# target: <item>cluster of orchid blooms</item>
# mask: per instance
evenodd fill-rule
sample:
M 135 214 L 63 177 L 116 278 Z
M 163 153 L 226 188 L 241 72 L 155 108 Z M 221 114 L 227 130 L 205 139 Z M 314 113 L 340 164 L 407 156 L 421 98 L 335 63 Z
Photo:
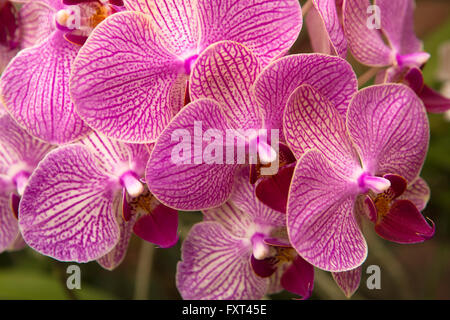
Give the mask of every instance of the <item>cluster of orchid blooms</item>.
M 429 188 L 420 175 L 430 141 L 427 111 L 436 113 L 450 110 L 450 100 L 425 85 L 421 71 L 429 57 L 413 32 L 413 0 L 375 0 L 381 11 L 381 29 L 367 28 L 369 0 L 310 0 L 302 10 L 298 0 L 139 0 L 112 1 L 100 0 L 72 1 L 66 0 L 0 1 L 0 66 L 1 75 L 0 162 L 0 251 L 18 249 L 26 246 L 61 261 L 97 262 L 106 269 L 113 269 L 123 261 L 132 233 L 165 249 L 178 242 L 178 211 L 203 211 L 203 221 L 193 226 L 182 245 L 182 260 L 177 267 L 177 286 L 184 299 L 256 299 L 285 289 L 307 299 L 312 293 L 315 267 L 331 272 L 338 286 L 350 297 L 358 287 L 368 250 L 361 228 L 364 219 L 368 219 L 382 238 L 399 243 L 420 243 L 434 236 L 435 226 L 421 214 L 429 198 Z M 244 163 L 223 163 L 215 147 L 225 144 L 212 136 L 200 140 L 200 154 L 215 152 L 217 162 L 199 162 L 194 123 L 202 123 L 201 131 L 222 133 L 228 130 L 279 130 L 279 144 L 275 149 L 260 136 L 243 137 L 244 145 L 257 149 L 257 160 Z M 374 85 L 358 90 L 358 79 L 346 59 L 348 48 L 359 63 L 379 69 Z M 314 53 L 286 55 L 302 30 L 304 15 Z M 193 147 L 182 162 L 173 162 L 173 152 L 181 143 L 172 136 L 181 130 L 194 139 L 183 139 L 181 147 Z M 264 175 L 262 169 L 276 161 L 280 169 L 274 175 Z

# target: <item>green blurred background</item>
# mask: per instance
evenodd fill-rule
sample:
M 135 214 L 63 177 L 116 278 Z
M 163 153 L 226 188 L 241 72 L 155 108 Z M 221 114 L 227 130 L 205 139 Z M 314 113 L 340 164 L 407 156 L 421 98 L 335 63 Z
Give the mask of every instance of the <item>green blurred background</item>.
M 430 115 L 431 133 L 430 148 L 422 175 L 430 185 L 432 191 L 430 203 L 423 213 L 436 222 L 436 234 L 434 238 L 422 244 L 412 245 L 399 245 L 385 241 L 374 234 L 371 225 L 367 224 L 364 229 L 369 245 L 369 256 L 363 267 L 363 274 L 360 288 L 351 299 L 450 299 L 450 125 L 450 121 L 446 121 L 442 115 Z M 28 248 L 17 252 L 8 252 L 0 254 L 0 299 L 180 299 L 175 284 L 176 265 L 180 258 L 180 243 L 170 249 L 158 249 L 134 237 L 124 262 L 115 271 L 106 271 L 95 262 L 79 265 L 81 269 L 81 290 L 68 290 L 66 286 L 66 268 L 73 263 L 62 263 L 41 255 Z M 450 0 L 418 0 L 415 13 L 416 23 L 416 32 L 420 38 L 424 40 L 425 48 L 432 56 L 424 71 L 426 82 L 439 90 L 442 84 L 436 79 L 436 72 L 439 67 L 438 51 L 443 42 L 450 41 Z M 312 299 L 345 299 L 327 272 L 316 270 L 315 287 Z M 371 264 L 379 265 L 381 269 L 381 290 L 368 290 L 366 285 L 367 275 L 364 270 Z M 180 213 L 180 225 L 181 239 L 185 236 L 193 223 L 201 220 L 201 213 Z M 305 26 L 291 53 L 311 52 Z M 362 74 L 366 69 L 349 57 L 358 75 Z M 274 299 L 284 299 L 294 297 L 286 293 L 282 293 L 268 297 Z

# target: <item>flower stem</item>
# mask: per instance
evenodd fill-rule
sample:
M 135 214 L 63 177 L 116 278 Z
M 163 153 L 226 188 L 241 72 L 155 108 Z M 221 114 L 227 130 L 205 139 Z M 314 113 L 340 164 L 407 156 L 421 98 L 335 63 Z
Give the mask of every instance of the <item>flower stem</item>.
M 134 298 L 136 300 L 147 300 L 152 270 L 154 250 L 154 245 L 146 241 L 142 241 L 139 254 L 139 258 L 136 273 L 135 283 Z
M 374 77 L 378 72 L 380 69 L 376 67 L 373 67 L 369 69 L 359 77 L 358 78 L 358 85 L 359 89 L 361 87 Z
M 302 13 L 303 17 L 306 16 L 306 15 L 311 8 L 313 4 L 312 0 L 308 0 L 302 7 Z

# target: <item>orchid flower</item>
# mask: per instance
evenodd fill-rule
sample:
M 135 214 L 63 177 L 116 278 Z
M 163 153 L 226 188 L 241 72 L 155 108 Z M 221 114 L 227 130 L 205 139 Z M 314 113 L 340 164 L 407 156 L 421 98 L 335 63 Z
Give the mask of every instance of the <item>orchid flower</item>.
M 272 0 L 153 0 L 149 1 L 137 0 L 129 0 L 125 2 L 126 8 L 135 12 L 125 12 L 110 17 L 94 31 L 80 52 L 75 62 L 70 82 L 71 92 L 78 114 L 94 129 L 111 138 L 127 142 L 144 143 L 152 142 L 156 139 L 172 118 L 185 105 L 186 89 L 191 71 L 198 57 L 209 45 L 222 40 L 231 40 L 241 43 L 251 49 L 254 54 L 265 63 L 285 54 L 297 38 L 302 26 L 301 8 L 297 0 L 276 1 Z
M 336 103 L 338 109 L 344 114 L 346 106 L 351 97 L 357 90 L 356 78 L 349 64 L 340 58 L 315 54 L 290 56 L 270 65 L 258 76 L 261 70 L 259 59 L 249 50 L 236 42 L 224 41 L 211 46 L 198 58 L 191 75 L 190 94 L 194 101 L 183 108 L 162 133 L 158 139 L 149 161 L 146 179 L 149 188 L 156 198 L 168 206 L 183 210 L 198 210 L 216 207 L 226 202 L 230 195 L 234 181 L 234 175 L 241 166 L 249 165 L 251 161 L 236 161 L 233 157 L 230 162 L 227 155 L 230 148 L 234 151 L 234 140 L 226 141 L 224 137 L 228 131 L 236 132 L 247 153 L 254 147 L 257 151 L 257 156 L 267 164 L 277 161 L 277 143 L 268 144 L 268 132 L 259 134 L 261 129 L 275 132 L 282 128 L 282 112 L 290 94 L 295 88 L 303 83 L 311 84 Z M 174 161 L 174 154 L 180 145 L 186 150 L 183 161 Z M 203 160 L 201 155 L 213 155 L 210 161 Z M 201 123 L 201 128 L 196 128 L 195 123 Z M 254 132 L 246 135 L 247 129 Z M 180 138 L 177 133 L 183 133 Z
M 304 261 L 290 246 L 287 240 L 286 232 L 285 215 L 275 211 L 262 204 L 254 195 L 254 185 L 249 184 L 249 169 L 245 168 L 236 175 L 235 189 L 229 201 L 222 206 L 204 211 L 204 221 L 197 224 L 191 229 L 182 246 L 182 259 L 177 268 L 177 286 L 183 299 L 260 299 L 266 294 L 278 292 L 284 288 L 306 299 L 310 296 L 313 289 L 314 268 Z
M 344 5 L 344 30 L 351 50 L 356 59 L 366 65 L 377 67 L 388 67 L 377 75 L 376 83 L 403 82 L 413 88 L 419 97 L 423 100 L 428 112 L 439 113 L 450 109 L 450 99 L 446 98 L 425 84 L 423 80 L 421 69 L 430 57 L 429 53 L 423 52 L 423 44 L 415 35 L 413 18 L 414 0 L 377 0 L 375 4 L 379 7 L 380 21 L 380 30 L 367 27 L 369 17 L 366 10 L 370 5 L 369 0 L 345 0 Z M 387 44 L 384 40 L 383 36 L 387 39 Z
M 342 10 L 343 0 L 312 0 L 313 6 L 308 13 L 305 20 L 308 30 L 312 47 L 315 52 L 325 53 L 326 54 L 337 55 L 345 59 L 347 54 L 347 43 L 341 22 L 342 18 Z
M 37 43 L 33 47 L 23 50 L 12 60 L 3 74 L 0 84 L 0 90 L 4 105 L 16 121 L 30 133 L 34 136 L 51 143 L 59 144 L 73 141 L 88 133 L 89 129 L 74 111 L 74 107 L 69 94 L 69 78 L 71 67 L 76 55 L 87 36 L 102 19 L 119 9 L 111 4 L 122 1 L 76 1 L 40 0 L 27 2 L 24 6 L 25 10 L 21 16 L 27 26 L 23 33 L 27 43 Z M 25 21 L 30 21 L 29 26 Z
M 20 236 L 17 218 L 20 199 L 28 182 L 30 176 L 35 168 L 48 151 L 52 150 L 53 146 L 35 139 L 18 126 L 9 115 L 3 114 L 0 118 L 0 252 L 10 249 L 17 249 L 21 247 L 23 243 L 22 237 Z
M 126 144 L 110 140 L 96 133 L 92 133 L 77 143 L 60 147 L 49 153 L 36 169 L 31 177 L 20 204 L 19 226 L 26 243 L 36 251 L 62 261 L 71 261 L 84 262 L 96 260 L 105 268 L 112 269 L 118 265 L 124 257 L 133 228 L 140 235 L 147 240 L 153 241 L 165 247 L 173 245 L 177 240 L 177 212 L 160 206 L 153 198 L 141 181 L 149 153 L 147 146 Z M 141 214 L 145 215 L 137 220 Z
M 419 175 L 427 152 L 429 137 L 429 127 L 426 111 L 421 101 L 410 88 L 399 84 L 390 84 L 369 87 L 358 92 L 349 104 L 346 121 L 340 117 L 332 103 L 310 86 L 300 86 L 291 96 L 284 113 L 284 122 L 286 139 L 298 161 L 291 183 L 287 209 L 287 226 L 290 240 L 293 246 L 304 259 L 315 266 L 333 272 L 347 271 L 360 266 L 366 258 L 367 246 L 360 228 L 361 218 L 365 215 L 374 223 L 376 232 L 385 239 L 400 243 L 417 243 L 431 238 L 435 232 L 434 223 L 431 227 L 420 213 L 429 198 L 429 189 Z

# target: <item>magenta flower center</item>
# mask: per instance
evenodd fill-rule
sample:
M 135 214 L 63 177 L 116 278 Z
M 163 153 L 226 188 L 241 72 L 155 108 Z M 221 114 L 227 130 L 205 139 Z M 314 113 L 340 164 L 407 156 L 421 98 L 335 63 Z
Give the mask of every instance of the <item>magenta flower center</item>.
M 381 193 L 387 190 L 391 186 L 391 182 L 388 180 L 384 178 L 370 175 L 369 173 L 365 172 L 358 178 L 358 185 L 362 193 L 366 193 L 370 190 L 376 193 L 377 194 Z
M 431 55 L 425 52 L 417 52 L 419 53 L 415 53 L 403 55 L 397 54 L 396 57 L 397 63 L 399 67 L 404 67 L 402 66 L 411 67 L 416 67 L 420 68 L 421 67 L 427 62 Z
M 27 171 L 23 170 L 21 171 L 20 171 L 14 176 L 12 180 L 14 184 L 16 187 L 17 191 L 20 196 L 22 195 L 28 182 L 28 180 L 31 174 Z
M 128 171 L 121 175 L 119 180 L 121 184 L 126 190 L 128 194 L 132 197 L 137 197 L 142 194 L 144 190 L 144 186 L 137 176 L 137 174 L 132 171 Z
M 190 75 L 191 72 L 194 64 L 197 59 L 199 55 L 197 54 L 191 56 L 186 59 L 185 58 L 184 65 L 185 73 L 188 75 Z
M 264 241 L 265 235 L 261 233 L 257 232 L 251 237 L 252 248 L 254 257 L 259 260 L 262 260 L 269 257 L 271 252 L 270 248 L 271 247 L 264 243 Z

